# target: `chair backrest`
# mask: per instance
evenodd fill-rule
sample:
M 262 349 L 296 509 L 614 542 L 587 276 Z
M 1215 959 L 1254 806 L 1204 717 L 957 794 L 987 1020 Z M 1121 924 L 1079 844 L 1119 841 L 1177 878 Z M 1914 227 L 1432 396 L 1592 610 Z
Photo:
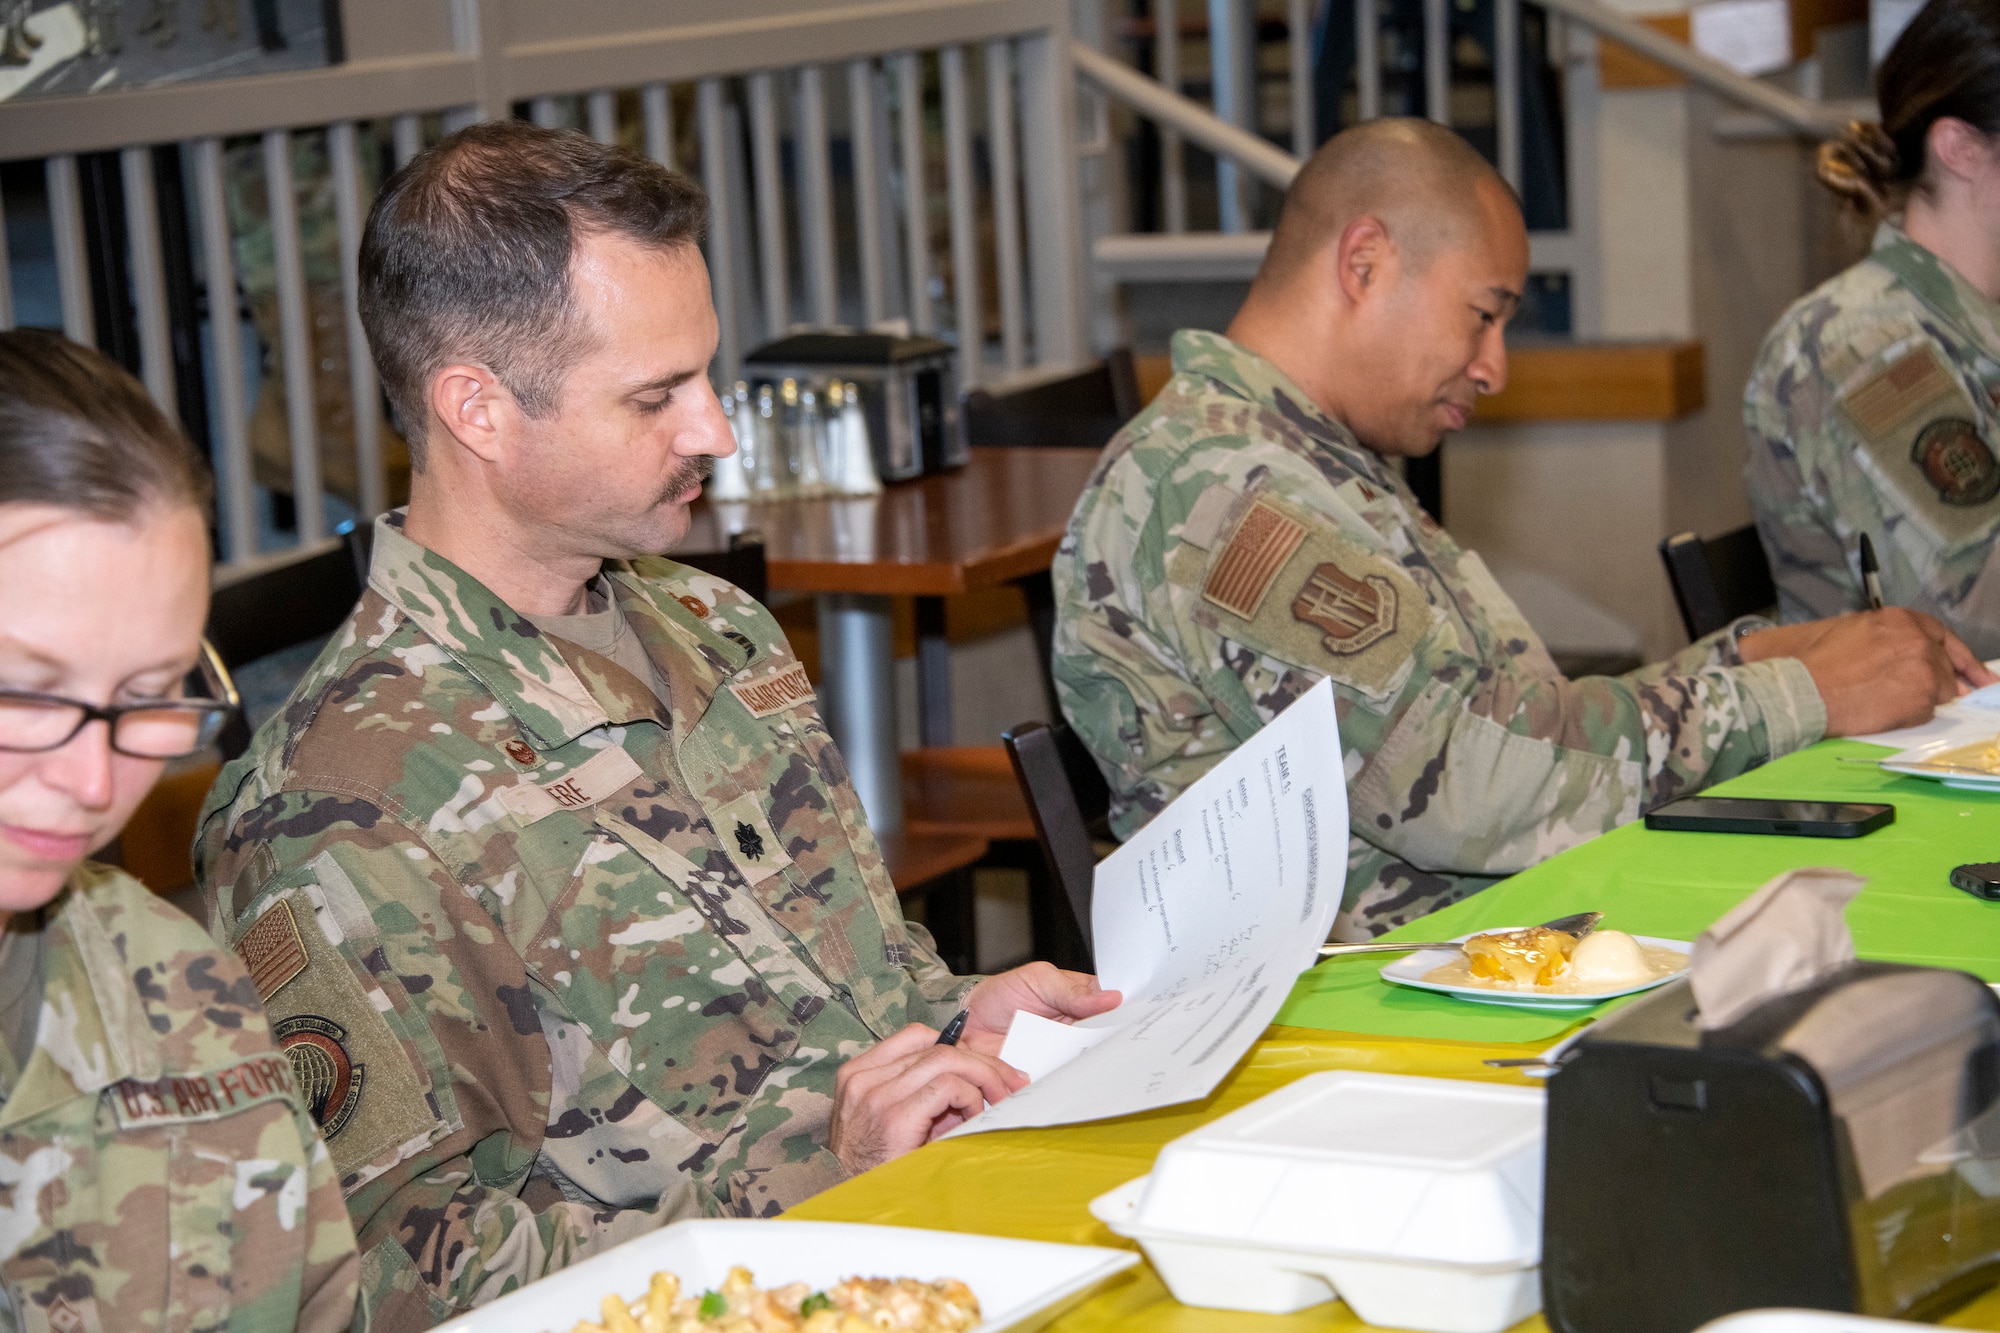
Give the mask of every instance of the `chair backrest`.
M 722 551 L 677 551 L 670 554 L 673 560 L 733 583 L 759 602 L 768 602 L 769 581 L 766 548 L 761 532 L 750 530 L 731 535 L 729 549 Z
M 1740 616 L 1765 611 L 1776 605 L 1777 595 L 1765 553 L 1754 524 L 1705 540 L 1690 532 L 1664 538 L 1659 547 L 1689 639 L 1697 639 L 1719 630 Z
M 1142 407 L 1132 355 L 1127 347 L 1112 351 L 1106 360 L 1077 373 L 997 393 L 977 388 L 966 395 L 964 406 L 968 443 L 981 446 L 1033 446 L 1101 449 Z
M 1095 857 L 1090 826 L 1108 812 L 1110 794 L 1108 786 L 1086 747 L 1067 725 L 1030 722 L 1003 732 L 1003 742 L 1026 800 L 1039 843 L 1050 870 L 1064 890 L 1086 949 L 1091 947 L 1091 906 Z
M 285 649 L 326 637 L 344 622 L 361 596 L 362 583 L 348 542 L 334 537 L 217 586 L 212 595 L 206 634 L 231 672 Z M 216 739 L 224 758 L 233 759 L 247 749 L 251 736 L 246 718 L 238 714 Z

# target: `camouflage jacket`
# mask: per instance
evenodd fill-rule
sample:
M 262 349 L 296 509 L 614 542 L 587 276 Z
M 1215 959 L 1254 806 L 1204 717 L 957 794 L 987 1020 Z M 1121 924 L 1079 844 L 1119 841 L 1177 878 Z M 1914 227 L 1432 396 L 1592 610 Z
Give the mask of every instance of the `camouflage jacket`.
M 1791 307 L 1766 339 L 1744 398 L 1744 417 L 1749 438 L 1748 486 L 1788 622 L 1865 609 L 1857 541 L 1866 532 L 1876 546 L 1885 601 L 1935 614 L 1983 658 L 2000 657 L 2000 563 L 1995 538 L 2000 529 L 2000 309 L 1943 262 L 1891 225 L 1882 225 L 1871 256 L 1830 280 Z
M 0 1114 L 0 1329 L 92 1333 L 147 1329 L 252 1332 L 347 1329 L 354 1312 L 360 1261 L 332 1167 L 243 969 L 192 922 L 123 872 L 85 863 L 45 915 L 45 979 L 35 1048 Z
M 1537 635 L 1479 560 L 1424 515 L 1394 468 L 1321 412 L 1271 364 L 1215 334 L 1183 330 L 1173 339 L 1174 377 L 1153 404 L 1113 440 L 1075 509 L 1053 569 L 1058 612 L 1053 665 L 1064 711 L 1111 780 L 1114 828 L 1123 838 L 1324 675 L 1333 677 L 1350 791 L 1351 838 L 1345 903 L 1334 934 L 1361 939 L 1404 923 L 1673 798 L 1820 738 L 1825 713 L 1805 667 L 1791 659 L 1741 666 L 1728 630 L 1700 641 L 1671 660 L 1619 678 L 1563 679 Z
M 382 1327 L 422 1327 L 680 1215 L 770 1215 L 843 1178 L 826 1140 L 838 1064 L 912 1020 L 941 1023 L 973 980 L 948 973 L 921 927 L 908 924 L 806 677 L 769 612 L 733 585 L 662 559 L 606 568 L 615 599 L 669 686 L 671 717 L 647 687 L 609 659 L 543 635 L 463 571 L 406 538 L 396 515 L 379 520 L 369 586 L 355 612 L 243 758 L 226 768 L 205 809 L 196 862 L 217 930 L 250 964 L 287 1052 L 307 1045 L 322 1072 L 314 1102 L 364 1250 L 363 1303 Z

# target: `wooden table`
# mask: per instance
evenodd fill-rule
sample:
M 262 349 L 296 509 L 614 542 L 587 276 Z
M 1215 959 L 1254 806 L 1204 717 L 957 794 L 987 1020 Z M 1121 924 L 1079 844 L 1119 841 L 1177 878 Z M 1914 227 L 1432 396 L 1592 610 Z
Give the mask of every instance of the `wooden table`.
M 889 598 L 909 594 L 918 598 L 919 710 L 925 744 L 950 743 L 948 655 L 943 632 L 943 597 L 1030 578 L 1047 571 L 1075 503 L 1100 455 L 1094 450 L 1054 448 L 974 448 L 968 465 L 957 471 L 889 486 L 877 497 L 781 501 L 767 504 L 705 503 L 696 507 L 690 547 L 723 547 L 732 534 L 755 528 L 763 534 L 771 589 L 812 593 L 817 597 L 822 669 L 819 697 L 875 830 L 892 833 L 902 826 Z M 1043 650 L 1053 607 L 1031 600 Z

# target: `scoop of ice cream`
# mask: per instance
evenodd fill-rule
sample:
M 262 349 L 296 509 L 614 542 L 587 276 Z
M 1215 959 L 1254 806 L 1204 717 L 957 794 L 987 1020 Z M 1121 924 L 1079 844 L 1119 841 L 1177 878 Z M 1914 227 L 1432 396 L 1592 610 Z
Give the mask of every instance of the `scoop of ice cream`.
M 1577 945 L 1570 958 L 1571 974 L 1579 984 L 1591 986 L 1609 986 L 1635 984 L 1653 979 L 1654 971 L 1647 962 L 1637 941 L 1627 933 L 1615 930 L 1599 930 L 1583 938 Z

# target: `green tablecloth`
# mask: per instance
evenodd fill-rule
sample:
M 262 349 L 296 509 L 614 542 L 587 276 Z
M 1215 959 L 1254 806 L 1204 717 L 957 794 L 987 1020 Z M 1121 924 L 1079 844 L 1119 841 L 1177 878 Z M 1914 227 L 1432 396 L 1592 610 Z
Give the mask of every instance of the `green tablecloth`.
M 1637 934 L 1689 940 L 1765 881 L 1788 869 L 1819 865 L 1845 867 L 1868 878 L 1868 885 L 1846 914 L 1863 958 L 1958 967 L 2000 982 L 2000 902 L 1982 902 L 1948 884 L 1949 869 L 1965 862 L 2000 860 L 2000 794 L 1970 792 L 1883 772 L 1871 762 L 1889 751 L 1852 741 L 1826 742 L 1713 788 L 1713 794 L 1744 797 L 1884 801 L 1896 806 L 1896 823 L 1864 838 L 1844 840 L 1648 831 L 1639 823 L 1620 828 L 1392 934 L 1389 938 L 1438 939 L 1473 931 L 1529 924 L 1588 909 L 1605 912 L 1604 925 Z M 1283 1025 L 1403 1037 L 1506 1042 L 1546 1041 L 1605 1008 L 1546 1013 L 1472 1003 L 1386 984 L 1377 975 L 1389 958 L 1364 955 L 1326 962 L 1301 977 L 1275 1022 Z

